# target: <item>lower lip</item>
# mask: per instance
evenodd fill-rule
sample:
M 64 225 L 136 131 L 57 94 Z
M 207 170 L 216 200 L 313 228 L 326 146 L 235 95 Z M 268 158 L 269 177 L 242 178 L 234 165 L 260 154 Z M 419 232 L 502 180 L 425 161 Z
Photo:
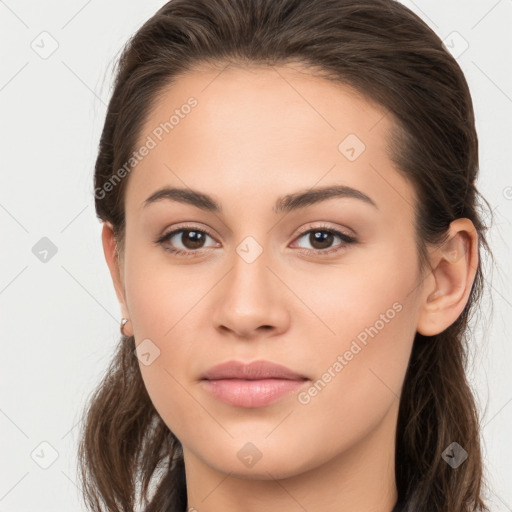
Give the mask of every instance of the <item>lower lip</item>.
M 269 404 L 275 401 L 281 397 L 295 390 L 307 381 L 301 380 L 277 379 L 273 378 L 271 379 L 254 380 L 232 379 L 204 380 L 202 381 L 205 387 L 213 396 L 222 401 L 231 405 L 242 407 L 251 408 L 261 407 Z

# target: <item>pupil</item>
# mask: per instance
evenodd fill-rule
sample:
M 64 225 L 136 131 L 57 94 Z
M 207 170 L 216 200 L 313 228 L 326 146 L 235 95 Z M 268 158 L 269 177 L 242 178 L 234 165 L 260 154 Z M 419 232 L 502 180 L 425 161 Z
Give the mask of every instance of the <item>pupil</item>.
M 193 249 L 197 248 L 201 246 L 202 237 L 202 233 L 194 231 L 185 231 L 183 234 L 182 238 L 182 242 L 183 242 L 185 246 L 192 245 L 192 247 L 187 247 Z M 191 240 L 186 240 L 187 236 L 187 232 L 190 239 Z
M 314 248 L 316 244 L 320 244 L 320 247 L 316 247 L 316 248 L 323 249 L 329 247 L 329 246 L 332 241 L 332 239 L 333 235 L 331 233 L 316 231 L 318 232 L 312 232 L 311 234 L 313 237 L 313 241 L 312 245 Z

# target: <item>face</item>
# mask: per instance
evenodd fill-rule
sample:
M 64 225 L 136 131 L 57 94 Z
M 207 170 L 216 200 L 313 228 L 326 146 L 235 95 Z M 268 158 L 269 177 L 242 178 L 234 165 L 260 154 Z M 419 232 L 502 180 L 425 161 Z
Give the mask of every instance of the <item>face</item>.
M 158 100 L 144 124 L 137 148 L 150 148 L 129 174 L 125 197 L 126 235 L 121 271 L 125 316 L 129 316 L 140 355 L 140 369 L 151 400 L 162 418 L 184 446 L 185 459 L 248 478 L 288 477 L 344 456 L 379 430 L 392 444 L 400 393 L 418 321 L 420 276 L 413 221 L 414 191 L 392 164 L 386 145 L 393 126 L 390 116 L 346 86 L 308 75 L 304 69 L 283 66 L 275 68 L 227 69 L 221 73 L 203 68 L 180 77 Z M 201 380 L 204 373 L 217 364 L 235 360 L 244 363 L 263 360 L 283 365 L 302 378 L 297 380 L 251 383 Z M 184 193 L 155 193 L 165 189 L 184 189 Z M 326 187 L 325 194 L 310 194 Z M 225 392 L 219 399 L 214 389 Z M 172 124 L 164 125 L 175 112 Z

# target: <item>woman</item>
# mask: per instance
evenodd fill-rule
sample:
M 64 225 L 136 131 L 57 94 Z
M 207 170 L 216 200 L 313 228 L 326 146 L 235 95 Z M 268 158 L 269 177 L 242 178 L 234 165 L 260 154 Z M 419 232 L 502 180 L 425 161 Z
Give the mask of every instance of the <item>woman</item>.
M 469 316 L 481 294 L 483 281 L 479 251 L 486 244 L 477 188 L 478 148 L 471 97 L 461 69 L 429 27 L 401 4 L 391 0 L 171 0 L 146 22 L 128 43 L 120 59 L 95 168 L 95 210 L 103 223 L 102 244 L 122 311 L 121 338 L 116 357 L 87 407 L 79 452 L 85 497 L 91 510 L 199 511 L 203 512 L 294 510 L 408 512 L 459 512 L 487 510 L 481 495 L 483 481 L 477 409 L 464 370 L 466 333 Z

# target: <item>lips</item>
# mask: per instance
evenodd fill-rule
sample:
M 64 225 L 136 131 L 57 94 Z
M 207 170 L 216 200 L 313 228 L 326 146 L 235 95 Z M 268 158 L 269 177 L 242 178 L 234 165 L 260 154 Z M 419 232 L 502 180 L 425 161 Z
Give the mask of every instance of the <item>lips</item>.
M 263 407 L 270 404 L 304 386 L 310 380 L 305 376 L 301 375 L 284 366 L 267 361 L 257 361 L 247 364 L 236 361 L 228 361 L 212 368 L 201 376 L 201 382 L 203 389 L 216 399 L 233 406 L 249 408 Z
M 307 377 L 299 374 L 284 366 L 264 360 L 259 360 L 248 364 L 236 361 L 230 361 L 214 366 L 204 373 L 200 378 L 208 380 L 229 379 L 259 380 L 266 379 L 307 380 Z

